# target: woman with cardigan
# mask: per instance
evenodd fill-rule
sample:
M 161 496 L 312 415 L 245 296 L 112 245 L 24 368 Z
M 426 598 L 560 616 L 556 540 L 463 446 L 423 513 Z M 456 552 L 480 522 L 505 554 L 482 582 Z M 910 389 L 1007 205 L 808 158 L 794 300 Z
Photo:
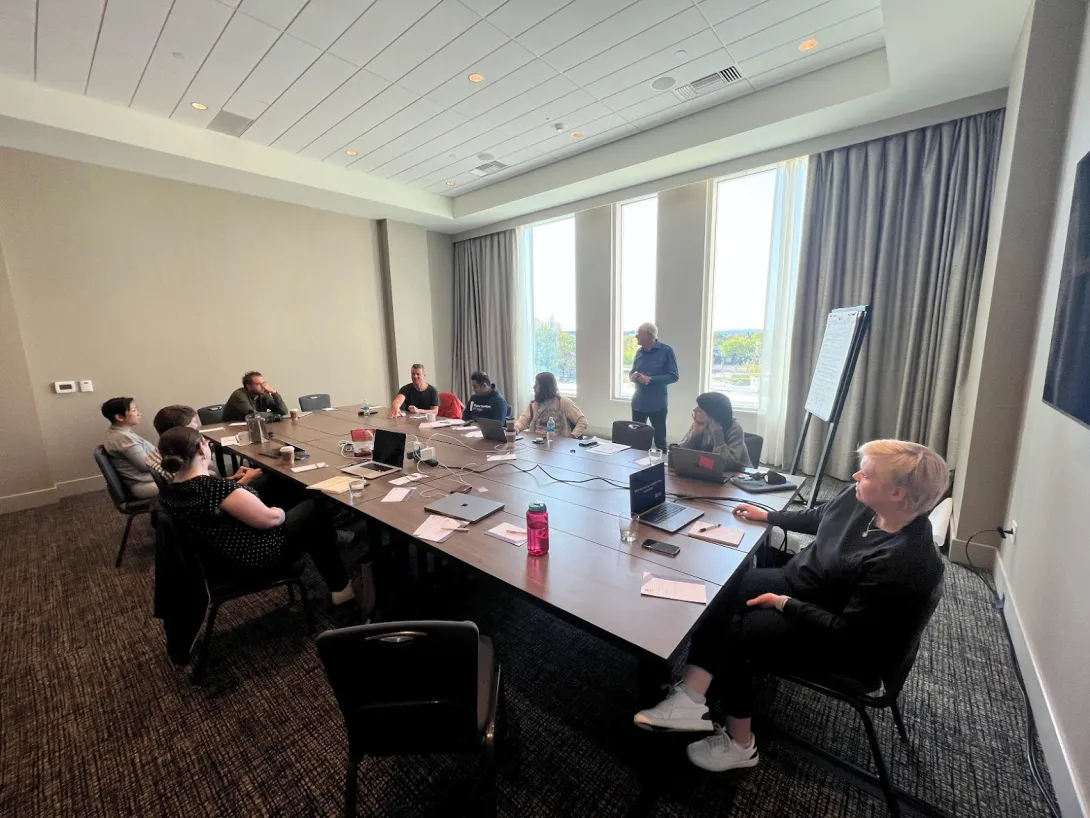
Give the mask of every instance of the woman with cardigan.
M 549 419 L 554 420 L 554 434 L 558 437 L 581 437 L 586 431 L 588 426 L 587 419 L 570 398 L 560 396 L 555 376 L 549 372 L 542 372 L 536 376 L 534 386 L 534 399 L 523 413 L 515 422 L 515 430 L 522 431 L 529 429 L 540 434 L 546 434 Z

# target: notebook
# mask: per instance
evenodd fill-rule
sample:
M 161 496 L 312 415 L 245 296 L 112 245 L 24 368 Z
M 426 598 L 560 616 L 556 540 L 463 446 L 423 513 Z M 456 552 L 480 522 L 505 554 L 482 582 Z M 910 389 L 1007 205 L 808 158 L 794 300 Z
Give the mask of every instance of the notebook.
M 517 546 L 525 545 L 527 541 L 527 533 L 526 529 L 510 523 L 502 523 L 486 532 L 486 533 L 492 536 Z
M 641 595 L 645 595 L 674 600 L 692 602 L 700 604 L 707 604 L 706 587 L 703 581 L 697 580 L 669 579 L 658 577 L 648 572 L 644 572 L 641 590 Z
M 684 532 L 687 536 L 723 545 L 737 547 L 743 539 L 744 531 L 740 529 L 727 527 L 717 524 L 698 521 L 691 526 L 688 530 Z

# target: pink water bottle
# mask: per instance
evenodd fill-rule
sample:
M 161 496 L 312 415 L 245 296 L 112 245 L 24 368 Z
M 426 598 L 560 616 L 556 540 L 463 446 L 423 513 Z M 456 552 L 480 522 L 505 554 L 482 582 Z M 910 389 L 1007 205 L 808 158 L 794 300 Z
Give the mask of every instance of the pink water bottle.
M 547 554 L 549 550 L 549 525 L 546 504 L 539 502 L 530 503 L 526 516 L 527 536 L 527 550 L 529 555 L 538 556 Z

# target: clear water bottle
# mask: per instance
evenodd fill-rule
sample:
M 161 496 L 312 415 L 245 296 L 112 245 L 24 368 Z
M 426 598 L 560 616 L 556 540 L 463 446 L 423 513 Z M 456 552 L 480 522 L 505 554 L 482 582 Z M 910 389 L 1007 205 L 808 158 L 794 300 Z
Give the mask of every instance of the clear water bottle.
M 547 422 L 546 431 L 546 437 L 547 443 L 551 444 L 555 433 L 555 419 L 552 417 L 550 417 Z
M 368 401 L 365 399 L 362 409 L 365 416 L 369 416 L 371 413 L 371 409 Z
M 527 538 L 527 550 L 529 555 L 536 556 L 546 555 L 549 551 L 549 527 L 547 507 L 544 503 L 535 502 L 530 504 L 526 516 Z

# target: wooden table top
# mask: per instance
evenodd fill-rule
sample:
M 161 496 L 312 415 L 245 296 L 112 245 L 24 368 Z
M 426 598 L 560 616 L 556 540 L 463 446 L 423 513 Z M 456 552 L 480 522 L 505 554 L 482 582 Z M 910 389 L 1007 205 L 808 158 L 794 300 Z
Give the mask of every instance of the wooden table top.
M 704 613 L 707 606 L 640 595 L 645 571 L 666 578 L 695 578 L 704 581 L 709 602 L 738 569 L 765 533 L 767 525 L 743 522 L 730 513 L 730 503 L 684 501 L 705 513 L 701 520 L 743 530 L 743 540 L 737 549 L 638 524 L 636 542 L 621 542 L 617 516 L 629 513 L 628 476 L 643 466 L 635 464 L 647 453 L 632 449 L 605 456 L 563 437 L 547 446 L 533 444 L 530 433 L 511 446 L 463 436 L 462 428 L 424 429 L 424 421 L 386 418 L 386 408 L 367 417 L 358 415 L 359 404 L 315 413 L 267 426 L 274 439 L 262 444 L 225 446 L 269 471 L 308 486 L 342 474 L 340 468 L 360 461 L 341 455 L 340 443 L 357 427 L 402 431 L 425 446 L 435 447 L 439 468 L 406 459 L 405 473 L 426 473 L 409 499 L 398 503 L 382 503 L 397 475 L 366 481 L 364 497 L 351 504 L 347 494 L 327 494 L 332 500 L 411 536 L 428 515 L 425 506 L 467 483 L 475 495 L 504 503 L 505 508 L 441 542 L 426 546 L 498 579 L 602 635 L 664 659 L 670 658 Z M 523 546 L 513 546 L 485 533 L 503 521 L 525 527 L 525 510 L 534 500 L 547 503 L 550 522 L 550 554 L 531 558 Z M 780 509 L 790 501 L 790 491 L 751 497 L 733 486 L 683 479 L 667 473 L 667 492 L 753 501 Z M 323 468 L 296 472 L 273 456 L 286 441 L 306 449 L 311 457 L 294 465 L 327 464 Z M 201 430 L 215 443 L 244 429 L 243 425 L 213 424 Z M 682 551 L 673 558 L 640 547 L 645 538 L 678 544 Z M 515 461 L 489 461 L 487 457 L 514 451 Z

